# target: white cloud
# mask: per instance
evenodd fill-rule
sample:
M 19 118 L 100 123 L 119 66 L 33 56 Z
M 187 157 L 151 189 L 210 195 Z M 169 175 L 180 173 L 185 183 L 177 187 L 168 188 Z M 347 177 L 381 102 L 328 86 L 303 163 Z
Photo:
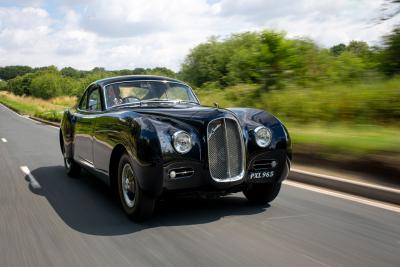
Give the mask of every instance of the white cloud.
M 67 15 L 62 28 L 56 30 L 57 21 L 51 18 L 46 10 L 39 8 L 0 8 L 0 39 L 0 57 L 2 60 L 2 65 L 13 65 L 17 64 L 24 65 L 37 66 L 52 65 L 63 66 L 70 65 L 76 67 L 91 67 L 95 64 L 90 60 L 95 58 L 96 49 L 95 45 L 96 39 L 94 34 L 85 32 L 75 27 L 69 18 L 72 14 Z M 85 62 L 85 57 L 89 60 Z
M 373 25 L 371 20 L 376 16 L 382 1 L 354 0 L 338 0 L 334 1 L 304 0 L 295 1 L 287 0 L 276 1 L 260 0 L 225 0 L 217 1 L 195 0 L 137 0 L 133 1 L 119 0 L 100 0 L 96 1 L 60 0 L 54 8 L 49 0 L 20 0 L 17 7 L 0 7 L 0 65 L 21 64 L 40 66 L 54 64 L 60 67 L 67 66 L 87 69 L 96 66 L 102 66 L 110 69 L 164 66 L 177 70 L 189 50 L 197 44 L 205 41 L 210 35 L 220 35 L 224 36 L 237 32 L 267 28 L 286 31 L 290 37 L 307 36 L 326 46 L 355 39 L 360 39 L 375 43 L 390 29 L 388 23 Z

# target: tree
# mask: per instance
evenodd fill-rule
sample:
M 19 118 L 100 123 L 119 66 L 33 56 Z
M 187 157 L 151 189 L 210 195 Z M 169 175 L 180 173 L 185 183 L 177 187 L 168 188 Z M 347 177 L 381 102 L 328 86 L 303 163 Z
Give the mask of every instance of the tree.
M 8 89 L 8 86 L 6 81 L 2 80 L 0 80 L 0 91 L 4 91 Z
M 363 41 L 358 41 L 352 40 L 348 45 L 346 49 L 347 51 L 351 52 L 357 56 L 362 57 L 368 57 L 368 56 L 370 53 L 369 47 L 367 43 Z
M 199 45 L 192 49 L 188 56 L 186 58 L 181 69 L 181 78 L 199 87 L 207 82 L 218 82 L 225 85 L 224 79 L 227 73 L 227 66 L 229 59 L 232 54 L 229 48 L 224 43 L 219 41 L 215 38 L 211 38 L 208 42 Z
M 335 56 L 338 56 L 345 51 L 346 51 L 346 45 L 342 43 L 335 45 L 330 48 L 331 53 Z
M 381 68 L 387 75 L 391 75 L 400 74 L 400 27 L 396 27 L 398 28 L 393 29 L 391 33 L 384 37 L 384 47 L 382 53 L 381 64 Z
M 63 76 L 75 78 L 79 78 L 81 77 L 81 73 L 80 71 L 75 69 L 71 67 L 65 67 L 61 69 L 60 72 Z
M 156 67 L 152 69 L 149 69 L 147 72 L 147 73 L 153 75 L 158 75 L 163 76 L 170 77 L 172 78 L 176 76 L 176 73 L 173 71 L 167 68 L 163 67 Z
M 27 66 L 7 66 L 5 67 L 0 67 L 0 79 L 7 80 L 13 79 L 14 78 L 18 76 L 21 76 L 27 73 L 33 72 L 33 70 L 31 67 Z
M 106 72 L 105 68 L 103 67 L 96 67 L 92 69 L 91 72 Z
M 31 95 L 31 85 L 32 79 L 38 74 L 34 73 L 27 73 L 26 75 L 20 76 L 15 77 L 15 78 L 8 81 L 8 87 L 11 92 L 17 95 Z
M 366 75 L 367 67 L 365 62 L 361 58 L 357 56 L 353 53 L 348 51 L 345 51 L 332 62 L 328 68 L 328 74 L 331 81 L 336 82 L 349 82 L 362 79 Z

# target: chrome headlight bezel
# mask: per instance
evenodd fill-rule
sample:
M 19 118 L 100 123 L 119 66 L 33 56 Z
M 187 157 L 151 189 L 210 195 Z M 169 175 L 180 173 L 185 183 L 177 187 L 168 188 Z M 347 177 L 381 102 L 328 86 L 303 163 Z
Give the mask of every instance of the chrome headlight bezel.
M 254 129 L 254 131 L 255 141 L 258 146 L 262 148 L 266 148 L 267 147 L 271 144 L 272 138 L 272 131 L 268 128 L 264 126 L 260 126 Z
M 192 139 L 190 134 L 184 131 L 176 131 L 172 136 L 172 143 L 175 150 L 177 152 L 180 154 L 185 154 L 189 152 L 191 150 L 192 146 Z

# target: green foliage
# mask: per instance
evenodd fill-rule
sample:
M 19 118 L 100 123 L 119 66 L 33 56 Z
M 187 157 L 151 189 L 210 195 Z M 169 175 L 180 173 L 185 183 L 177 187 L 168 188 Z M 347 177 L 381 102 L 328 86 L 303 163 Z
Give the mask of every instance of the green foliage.
M 219 81 L 221 84 L 225 84 L 225 77 L 227 73 L 227 65 L 229 58 L 231 55 L 230 48 L 223 43 L 217 41 L 216 38 L 211 38 L 207 43 L 201 44 L 193 49 L 189 55 L 185 59 L 180 75 L 182 79 L 191 83 L 197 86 L 200 86 L 207 82 Z
M 346 45 L 342 43 L 335 45 L 330 48 L 331 53 L 335 56 L 337 56 L 344 52 L 346 49 Z
M 375 52 L 363 41 L 351 41 L 348 45 L 340 44 L 328 49 L 320 48 L 314 41 L 307 39 L 287 39 L 284 33 L 271 31 L 262 31 L 260 32 L 250 32 L 235 34 L 224 40 L 213 38 L 207 42 L 199 45 L 192 50 L 186 58 L 182 66 L 180 77 L 197 87 L 201 87 L 207 84 L 216 83 L 223 87 L 244 83 L 254 83 L 262 85 L 261 88 L 269 90 L 282 88 L 291 84 L 304 85 L 318 83 L 346 82 L 364 79 L 371 76 L 376 77 L 377 67 Z
M 360 57 L 353 53 L 349 51 L 345 51 L 340 54 L 329 66 L 327 69 L 327 75 L 330 81 L 337 82 L 345 82 L 358 81 L 365 77 L 368 70 L 367 66 L 364 60 Z
M 384 48 L 382 52 L 381 61 L 381 68 L 385 73 L 389 75 L 393 75 L 400 74 L 400 27 L 396 27 L 392 32 L 392 33 L 384 37 Z
M 285 89 L 263 92 L 259 90 L 260 85 L 247 85 L 241 84 L 223 89 L 199 89 L 196 91 L 202 103 L 202 104 L 211 105 L 216 102 L 223 107 L 253 107 L 269 111 L 288 122 L 297 123 L 314 123 L 319 122 L 330 123 L 343 122 L 356 124 L 361 123 L 367 124 L 371 123 L 384 125 L 388 123 L 397 124 L 400 120 L 400 78 L 383 82 L 359 83 L 354 84 L 350 87 L 346 85 L 320 85 L 312 87 L 295 87 L 291 86 Z
M 60 70 L 61 75 L 66 76 L 64 77 L 69 77 L 77 79 L 82 77 L 83 76 L 83 72 L 75 69 L 71 67 L 65 67 Z
M 45 99 L 66 95 L 71 96 L 80 96 L 85 88 L 94 81 L 108 77 L 119 75 L 148 74 L 157 75 L 162 75 L 170 77 L 176 76 L 174 72 L 166 68 L 159 67 L 150 69 L 137 68 L 133 70 L 108 71 L 103 68 L 97 67 L 90 71 L 83 71 L 68 67 L 64 68 L 59 71 L 55 66 L 49 66 L 31 69 L 32 72 L 10 79 L 6 85 L 0 84 L 0 90 L 7 85 L 7 89 L 16 95 L 22 95 L 33 96 Z
M 33 73 L 28 73 L 22 76 L 18 76 L 8 81 L 8 87 L 10 91 L 16 95 L 31 95 L 31 85 L 32 79 L 37 75 Z
M 48 99 L 54 97 L 65 95 L 72 95 L 76 91 L 79 84 L 77 81 L 71 78 L 61 76 L 58 72 L 46 72 L 39 75 L 33 79 L 30 86 L 31 90 L 31 95 L 39 98 Z
M 350 52 L 356 56 L 361 57 L 368 57 L 368 56 L 370 53 L 371 52 L 367 43 L 363 41 L 358 41 L 352 40 L 348 45 L 346 49 L 349 53 Z
M 7 66 L 5 67 L 0 67 L 0 79 L 7 80 L 13 79 L 14 78 L 20 75 L 24 75 L 25 74 L 33 71 L 33 69 L 31 67 L 27 66 Z
M 2 80 L 0 80 L 0 91 L 4 91 L 8 89 L 8 86 L 6 81 Z

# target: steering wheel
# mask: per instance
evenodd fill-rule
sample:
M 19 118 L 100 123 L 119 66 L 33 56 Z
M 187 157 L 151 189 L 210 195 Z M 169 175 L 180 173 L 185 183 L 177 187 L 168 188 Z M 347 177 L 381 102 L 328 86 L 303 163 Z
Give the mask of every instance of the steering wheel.
M 128 96 L 123 98 L 122 97 L 122 102 L 125 103 L 129 103 L 140 102 L 140 99 L 136 97 L 132 96 Z

